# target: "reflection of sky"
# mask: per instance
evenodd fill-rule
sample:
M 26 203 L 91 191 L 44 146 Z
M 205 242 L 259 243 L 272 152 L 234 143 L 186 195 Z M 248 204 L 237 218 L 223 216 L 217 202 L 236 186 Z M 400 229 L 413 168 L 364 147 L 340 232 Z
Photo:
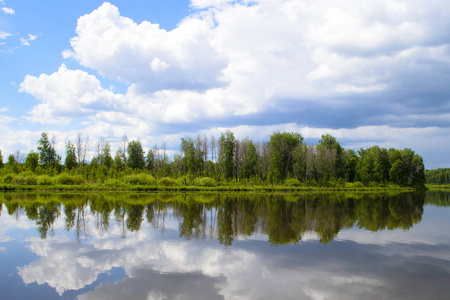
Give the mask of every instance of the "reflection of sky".
M 33 222 L 5 214 L 0 217 L 0 246 L 6 249 L 0 253 L 1 258 L 15 257 L 16 269 L 7 274 L 0 273 L 15 288 L 20 286 L 19 281 L 26 284 L 25 290 L 52 289 L 66 298 L 79 295 L 79 299 L 384 299 L 443 299 L 450 293 L 450 254 L 450 235 L 447 231 L 450 221 L 450 209 L 426 206 L 420 223 L 415 225 L 409 230 L 385 230 L 377 232 L 370 232 L 359 229 L 345 229 L 339 233 L 336 240 L 326 245 L 319 244 L 312 233 L 296 245 L 271 246 L 262 233 L 247 239 L 235 239 L 232 246 L 225 248 L 215 240 L 186 240 L 179 237 L 177 220 L 168 217 L 164 235 L 144 220 L 140 232 L 128 232 L 125 239 L 121 238 L 121 224 L 117 224 L 112 213 L 109 233 L 100 234 L 96 228 L 96 218 L 87 211 L 86 216 L 89 238 L 79 243 L 74 240 L 76 234 L 64 232 L 64 215 L 54 225 L 55 235 L 43 240 L 39 238 Z M 26 231 L 31 236 L 24 242 L 15 240 L 15 221 L 22 232 Z M 18 255 L 13 256 L 12 251 L 18 251 L 26 258 L 18 263 Z

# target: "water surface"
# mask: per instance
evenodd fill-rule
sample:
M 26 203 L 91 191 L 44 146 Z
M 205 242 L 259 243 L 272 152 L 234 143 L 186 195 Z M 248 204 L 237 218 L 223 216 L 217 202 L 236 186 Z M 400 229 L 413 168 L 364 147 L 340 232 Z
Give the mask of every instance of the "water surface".
M 450 206 L 449 193 L 443 192 L 379 194 L 341 193 L 287 195 L 253 194 L 137 194 L 118 193 L 98 194 L 0 194 L 0 299 L 447 299 L 450 292 Z

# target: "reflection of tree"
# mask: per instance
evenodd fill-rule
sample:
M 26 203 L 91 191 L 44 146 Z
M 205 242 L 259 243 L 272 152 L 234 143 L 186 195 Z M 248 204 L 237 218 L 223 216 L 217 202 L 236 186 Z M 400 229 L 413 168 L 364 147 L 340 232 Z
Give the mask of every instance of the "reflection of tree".
M 75 225 L 77 242 L 80 242 L 82 237 L 86 240 L 88 240 L 90 235 L 88 226 L 87 225 L 86 214 L 85 209 L 85 205 L 78 205 L 77 208 L 76 221 Z
M 125 225 L 127 223 L 125 222 L 126 216 L 126 211 L 122 205 L 116 205 L 114 208 L 114 213 L 117 224 L 120 226 L 121 230 L 121 238 L 124 239 L 126 238 L 127 232 Z
M 128 230 L 133 231 L 139 231 L 141 224 L 143 220 L 143 216 L 145 207 L 142 205 L 129 205 L 126 210 L 127 210 L 127 215 L 128 217 L 126 222 Z
M 19 207 L 19 203 L 15 201 L 9 201 L 5 203 L 5 205 L 7 209 L 9 215 L 12 216 L 17 211 Z
M 76 206 L 72 204 L 66 204 L 64 208 L 65 218 L 65 229 L 68 231 L 72 229 L 75 225 L 76 210 Z
M 447 191 L 433 191 L 431 192 L 427 192 L 426 195 L 425 199 L 425 204 L 433 205 L 437 206 L 448 207 L 450 206 L 450 193 Z
M 190 197 L 187 200 L 185 197 L 185 201 L 177 204 L 177 215 L 181 216 L 179 225 L 180 237 L 184 237 L 190 239 L 194 237 L 199 238 L 204 227 L 205 221 L 204 223 L 203 208 L 204 208 L 203 204 L 195 201 Z
M 129 195 L 125 194 L 89 195 L 67 195 L 63 196 L 51 195 L 34 196 L 26 195 L 28 201 L 20 201 L 20 197 L 9 196 L 4 202 L 9 214 L 19 216 L 25 212 L 28 218 L 36 221 L 41 237 L 45 238 L 59 214 L 61 204 L 54 201 L 60 198 L 64 204 L 65 222 L 66 230 L 75 230 L 77 241 L 83 238 L 89 239 L 89 229 L 87 216 L 89 208 L 96 218 L 96 224 L 99 234 L 108 233 L 110 216 L 113 212 L 120 229 L 122 239 L 127 237 L 127 230 L 139 231 L 144 219 L 154 227 L 164 232 L 167 213 L 172 212 L 179 222 L 180 236 L 187 239 L 196 238 L 217 237 L 220 243 L 226 246 L 230 246 L 235 238 L 250 236 L 258 232 L 268 235 L 269 241 L 275 245 L 299 242 L 306 232 L 315 232 L 322 243 L 331 242 L 342 228 L 355 226 L 373 231 L 398 228 L 407 229 L 421 220 L 426 193 L 372 194 L 355 193 L 351 194 L 340 193 L 291 195 L 249 194 L 240 194 L 175 194 Z M 437 193 L 433 197 L 435 203 L 446 203 L 449 194 Z
M 26 215 L 29 220 L 33 220 L 33 221 L 37 220 L 38 216 L 38 209 L 39 207 L 37 203 L 33 203 L 30 205 L 25 207 L 25 211 Z
M 39 210 L 37 221 L 37 228 L 39 232 L 42 239 L 44 239 L 47 237 L 47 233 L 50 228 L 52 236 L 54 235 L 54 230 L 53 225 L 57 218 L 59 217 L 60 213 L 60 206 L 59 202 L 58 204 L 53 203 L 45 206 L 40 207 Z
M 217 210 L 217 234 L 219 242 L 227 246 L 231 245 L 233 240 L 233 224 L 232 219 L 233 207 L 232 198 L 227 196 L 226 196 L 224 200 L 219 203 Z

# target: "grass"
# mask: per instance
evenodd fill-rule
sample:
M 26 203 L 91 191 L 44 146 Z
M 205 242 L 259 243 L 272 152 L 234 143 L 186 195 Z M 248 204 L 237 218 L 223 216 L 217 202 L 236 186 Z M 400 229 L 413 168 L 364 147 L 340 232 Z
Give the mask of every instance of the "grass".
M 408 191 L 418 190 L 411 187 L 388 186 L 366 187 L 352 187 L 354 186 L 334 187 L 300 186 L 250 186 L 234 185 L 212 186 L 202 186 L 164 185 L 158 185 L 152 184 L 148 185 L 142 184 L 111 184 L 111 181 L 104 184 L 64 184 L 42 185 L 14 184 L 4 184 L 0 185 L 0 191 L 126 191 L 149 192 L 226 192 L 282 192 L 286 193 L 297 192 L 320 191 Z

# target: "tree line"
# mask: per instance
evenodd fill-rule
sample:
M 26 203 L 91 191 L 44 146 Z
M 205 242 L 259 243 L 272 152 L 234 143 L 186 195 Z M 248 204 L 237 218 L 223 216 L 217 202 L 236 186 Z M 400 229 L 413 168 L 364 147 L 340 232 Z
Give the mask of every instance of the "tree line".
M 241 140 L 235 138 L 234 133 L 228 130 L 218 138 L 199 135 L 195 138 L 181 138 L 180 151 L 169 157 L 164 141 L 160 148 L 156 145 L 145 153 L 142 143 L 138 140 L 129 141 L 125 135 L 113 157 L 110 144 L 106 139 L 100 139 L 94 148 L 90 139 L 79 134 L 74 142 L 66 142 L 64 159 L 55 151 L 55 140 L 44 131 L 37 143 L 37 151 L 32 151 L 26 155 L 18 152 L 9 155 L 5 163 L 0 149 L 0 174 L 19 174 L 25 172 L 41 175 L 77 174 L 86 182 L 102 183 L 109 179 L 119 179 L 131 174 L 147 174 L 157 179 L 170 178 L 181 184 L 188 184 L 193 182 L 195 178 L 210 178 L 216 183 L 241 183 L 259 185 L 285 184 L 293 186 L 306 185 L 326 186 L 332 184 L 353 183 L 357 185 L 373 186 L 392 184 L 403 186 L 423 187 L 425 183 L 424 165 L 422 157 L 409 148 L 402 149 L 386 148 L 374 146 L 356 151 L 343 148 L 333 135 L 323 134 L 317 145 L 307 145 L 301 134 L 292 132 L 274 132 L 266 142 L 255 142 L 248 137 Z M 94 157 L 88 162 L 87 153 L 93 149 L 95 153 Z
M 426 180 L 427 183 L 432 184 L 446 185 L 450 184 L 450 168 L 437 168 L 439 169 L 429 170 L 425 170 Z

